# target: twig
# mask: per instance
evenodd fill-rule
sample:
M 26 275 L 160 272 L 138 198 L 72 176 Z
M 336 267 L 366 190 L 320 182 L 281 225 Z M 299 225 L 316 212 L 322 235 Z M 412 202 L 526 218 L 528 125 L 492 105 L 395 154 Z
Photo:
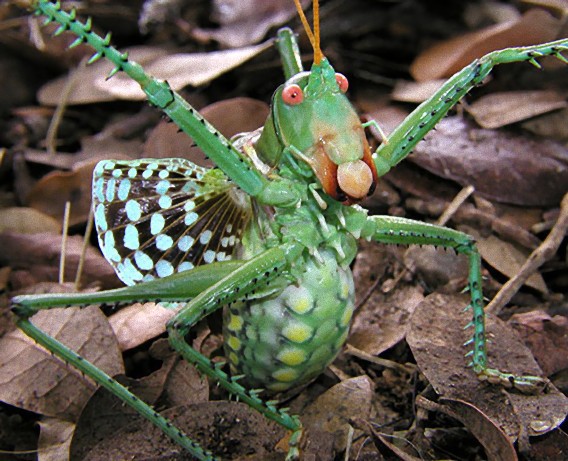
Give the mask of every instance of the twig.
M 66 249 L 68 233 L 70 210 L 71 205 L 68 200 L 65 204 L 64 214 L 62 235 L 60 255 L 59 276 L 59 284 L 63 284 L 64 282 L 65 261 L 66 257 Z
M 77 82 L 77 79 L 82 70 L 86 67 L 87 60 L 83 59 L 75 70 L 71 72 L 61 93 L 59 101 L 48 128 L 46 135 L 46 149 L 49 155 L 53 156 L 57 153 L 56 139 L 59 126 L 66 108 L 68 100 Z
M 516 293 L 531 275 L 536 272 L 539 267 L 556 253 L 565 236 L 568 229 L 568 193 L 562 198 L 560 214 L 557 221 L 546 238 L 541 245 L 536 248 L 527 259 L 517 274 L 506 283 L 503 286 L 486 308 L 486 312 L 497 315 Z
M 456 195 L 452 201 L 445 210 L 442 215 L 438 218 L 437 223 L 438 225 L 443 226 L 447 223 L 456 212 L 462 205 L 465 201 L 476 189 L 471 185 L 465 187 Z

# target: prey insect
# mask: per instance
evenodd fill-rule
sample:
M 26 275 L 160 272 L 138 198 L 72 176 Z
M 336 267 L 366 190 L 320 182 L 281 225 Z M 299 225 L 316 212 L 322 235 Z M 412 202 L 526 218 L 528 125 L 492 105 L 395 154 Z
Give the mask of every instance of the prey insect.
M 104 255 L 127 287 L 98 293 L 19 296 L 12 299 L 18 327 L 31 338 L 124 401 L 198 459 L 212 459 L 212 455 L 122 385 L 34 325 L 32 316 L 40 310 L 73 305 L 126 303 L 147 299 L 180 306 L 167 328 L 170 344 L 181 356 L 240 399 L 291 432 L 288 459 L 298 459 L 303 426 L 298 418 L 257 396 L 260 388 L 275 394 L 307 383 L 316 377 L 331 363 L 346 340 L 354 307 L 354 284 L 349 266 L 357 254 L 357 240 L 361 238 L 381 243 L 434 245 L 455 250 L 468 258 L 472 318 L 471 365 L 480 379 L 530 393 L 546 386 L 545 379 L 533 376 L 517 376 L 489 367 L 487 361 L 480 258 L 472 237 L 451 229 L 393 216 L 371 216 L 356 204 L 373 192 L 380 177 L 407 156 L 412 149 L 469 90 L 483 81 L 495 65 L 524 60 L 536 65 L 539 57 L 552 56 L 568 63 L 561 53 L 568 48 L 568 40 L 490 53 L 457 73 L 402 123 L 375 152 L 371 151 L 365 135 L 365 128 L 345 94 L 349 82 L 335 71 L 320 49 L 318 1 L 314 1 L 314 22 L 312 31 L 298 2 L 294 1 L 314 50 L 314 62 L 309 71 L 303 70 L 294 36 L 289 29 L 280 29 L 276 43 L 283 62 L 286 81 L 274 93 L 270 114 L 262 130 L 229 142 L 166 83 L 148 76 L 144 70 L 110 45 L 110 35 L 101 38 L 91 30 L 91 21 L 79 22 L 74 11 L 64 12 L 58 2 L 32 1 L 35 12 L 60 25 L 56 33 L 69 31 L 77 36 L 73 46 L 85 42 L 95 49 L 91 62 L 103 57 L 115 64 L 110 76 L 122 71 L 141 85 L 149 100 L 192 137 L 216 165 L 215 169 L 202 168 L 184 159 L 119 161 L 108 160 L 98 163 L 93 176 L 93 205 L 100 246 Z M 187 344 L 186 336 L 194 324 L 218 309 L 224 309 L 224 345 L 231 374 Z

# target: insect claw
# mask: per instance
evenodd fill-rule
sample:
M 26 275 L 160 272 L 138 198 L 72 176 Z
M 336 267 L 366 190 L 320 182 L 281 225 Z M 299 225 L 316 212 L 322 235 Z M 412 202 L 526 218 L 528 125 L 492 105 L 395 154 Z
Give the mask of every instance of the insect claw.
M 53 18 L 51 17 L 46 17 L 42 24 L 42 26 L 46 26 L 52 22 L 53 20 Z
M 474 341 L 473 337 L 471 338 L 462 344 L 463 347 L 465 347 L 473 343 Z M 467 354 L 469 354 L 473 353 L 473 351 L 471 351 Z
M 89 33 L 91 32 L 92 28 L 92 18 L 90 17 L 88 17 L 84 25 L 84 30 Z
M 474 326 L 474 322 L 472 321 L 471 321 L 466 325 L 464 326 L 463 330 L 466 330 Z

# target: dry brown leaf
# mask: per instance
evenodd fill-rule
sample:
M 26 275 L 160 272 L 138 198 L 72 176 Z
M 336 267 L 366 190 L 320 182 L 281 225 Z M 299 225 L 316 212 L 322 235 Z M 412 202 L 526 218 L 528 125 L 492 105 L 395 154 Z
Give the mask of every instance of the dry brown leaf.
M 295 17 L 297 13 L 293 3 L 288 0 L 265 0 L 261 2 L 254 0 L 239 0 L 238 2 L 230 0 L 215 0 L 212 19 L 222 26 L 217 29 L 211 30 L 197 29 L 192 32 L 198 40 L 215 40 L 224 46 L 234 48 L 254 44 L 261 40 L 271 27 L 280 25 Z M 308 5 L 308 0 L 301 0 L 304 6 Z
M 510 278 L 517 274 L 527 259 L 530 253 L 527 251 L 522 251 L 508 242 L 504 241 L 493 235 L 486 238 L 480 237 L 473 229 L 470 231 L 476 238 L 477 246 L 482 257 L 487 263 L 504 275 Z M 545 282 L 540 273 L 536 272 L 527 279 L 525 285 L 535 289 L 544 294 L 548 294 L 548 289 Z
M 239 97 L 217 102 L 209 105 L 200 110 L 201 115 L 226 137 L 229 138 L 239 133 L 253 131 L 262 126 L 266 120 L 269 112 L 269 107 L 266 103 L 251 98 Z M 201 165 L 207 165 L 207 161 L 202 152 L 185 133 L 179 131 L 174 123 L 161 122 L 150 133 L 144 146 L 144 156 L 154 158 L 175 158 L 179 157 L 191 159 L 192 161 Z
M 479 409 L 467 401 L 463 401 L 458 399 L 441 399 L 442 404 L 440 410 L 463 423 L 484 447 L 488 460 L 493 461 L 517 461 L 518 458 L 516 453 L 515 448 L 505 433 L 489 418 Z
M 551 316 L 547 313 L 541 310 L 537 310 L 524 313 L 515 314 L 510 318 L 509 323 L 517 330 L 524 341 L 530 348 L 540 366 L 548 377 L 560 371 L 568 368 L 568 318 L 563 315 L 559 315 Z
M 86 222 L 91 205 L 92 173 L 97 162 L 90 161 L 86 163 L 78 164 L 73 171 L 54 171 L 41 178 L 34 186 L 27 196 L 26 200 L 29 206 L 55 218 L 61 220 L 63 216 L 66 202 L 71 202 L 70 226 Z
M 416 286 L 404 286 L 390 292 L 386 296 L 379 292 L 371 296 L 366 304 L 361 308 L 353 322 L 348 342 L 358 349 L 373 355 L 377 355 L 392 347 L 405 338 L 407 332 L 410 319 L 414 310 L 424 299 L 423 289 Z
M 530 9 L 518 20 L 495 25 L 476 32 L 464 34 L 436 45 L 420 54 L 411 65 L 410 72 L 415 80 L 420 81 L 449 77 L 476 59 L 492 51 L 509 47 L 526 46 L 551 41 L 555 39 L 562 23 L 544 10 L 536 9 Z
M 568 103 L 560 94 L 554 91 L 516 91 L 512 92 L 503 92 L 490 94 L 480 98 L 465 108 L 471 114 L 479 125 L 485 128 L 498 128 L 504 126 L 555 110 L 567 107 Z
M 370 417 L 373 392 L 373 385 L 369 377 L 364 375 L 342 381 L 331 388 L 321 395 L 311 404 L 307 407 L 302 417 L 302 421 L 309 432 L 334 434 L 334 447 L 337 452 L 345 450 L 349 426 L 349 420 L 353 418 L 361 418 L 366 419 Z
M 446 118 L 438 123 L 436 131 L 416 146 L 414 153 L 408 160 L 435 174 L 455 181 L 464 186 L 473 185 L 477 193 L 487 198 L 506 203 L 528 206 L 558 205 L 566 191 L 568 180 L 568 148 L 554 141 L 500 130 L 490 130 L 479 128 L 471 122 L 456 116 Z
M 548 138 L 554 139 L 560 142 L 568 143 L 568 123 L 565 122 L 568 120 L 568 109 L 564 109 L 559 111 L 541 116 L 532 120 L 527 121 L 521 124 L 523 128 L 537 135 Z
M 50 233 L 33 234 L 29 235 L 5 232 L 0 235 L 0 264 L 12 267 L 14 271 L 27 272 L 26 284 L 19 283 L 13 276 L 11 282 L 14 289 L 18 289 L 23 285 L 28 285 L 34 282 L 49 281 L 57 281 L 61 251 L 61 235 Z M 95 283 L 105 289 L 114 288 L 122 285 L 112 268 L 100 253 L 93 246 L 88 246 L 85 256 L 81 280 L 84 285 Z M 75 280 L 78 264 L 82 254 L 83 238 L 78 236 L 69 236 L 67 242 L 66 253 L 65 280 Z
M 532 6 L 538 6 L 536 7 L 546 8 L 555 13 L 560 17 L 564 17 L 568 16 L 568 3 L 564 0 L 521 0 L 521 3 Z
M 166 331 L 166 323 L 177 313 L 171 309 L 167 309 L 160 305 L 155 303 L 148 303 L 142 304 L 138 303 L 126 307 L 115 313 L 109 318 L 109 322 L 117 338 L 120 349 L 124 351 L 134 348 L 147 341 L 162 334 Z
M 84 379 L 80 373 L 56 359 L 19 330 L 15 330 L 0 339 L 0 400 L 21 408 L 41 414 L 71 421 L 76 420 L 86 402 L 96 387 Z M 74 308 L 53 309 L 39 312 L 32 319 L 33 323 L 44 331 L 62 342 L 111 376 L 124 372 L 122 358 L 112 331 L 105 317 L 98 307 L 89 307 L 84 309 Z
M 419 367 L 438 394 L 443 397 L 462 400 L 476 407 L 513 440 L 525 435 L 541 435 L 560 425 L 568 413 L 568 399 L 552 385 L 547 393 L 532 395 L 521 395 L 506 391 L 500 386 L 481 382 L 471 368 L 467 366 L 467 360 L 460 351 L 460 346 L 471 337 L 471 329 L 464 330 L 463 326 L 471 320 L 471 311 L 464 312 L 463 308 L 469 301 L 468 296 L 454 296 L 434 294 L 430 296 L 415 310 L 407 340 Z M 488 347 L 489 366 L 520 375 L 542 376 L 542 372 L 527 347 L 520 342 L 517 334 L 503 322 L 492 316 L 486 316 L 487 338 L 493 339 Z
M 73 435 L 75 428 L 75 423 L 52 417 L 44 417 L 39 421 L 40 431 L 40 435 L 38 443 L 38 461 L 60 461 L 69 459 L 69 452 Z
M 205 376 L 200 374 L 194 366 L 182 359 L 178 359 L 168 376 L 164 390 L 166 397 L 172 406 L 185 405 L 209 401 L 209 385 Z
M 56 219 L 32 208 L 20 207 L 12 207 L 0 209 L 0 232 L 11 232 L 25 234 L 32 234 L 46 232 L 51 232 L 56 233 L 61 231 L 61 219 Z
M 413 103 L 421 103 L 433 95 L 446 81 L 446 79 L 433 79 L 431 80 L 414 82 L 412 81 L 398 80 L 391 94 L 391 99 L 395 101 Z
M 143 66 L 146 72 L 158 79 L 167 80 L 173 90 L 177 91 L 188 85 L 199 86 L 211 81 L 220 75 L 236 67 L 260 53 L 272 45 L 271 41 L 263 44 L 232 50 L 192 54 L 184 53 L 170 54 L 168 50 L 155 47 L 134 47 L 123 50 L 128 52 L 130 58 Z M 109 80 L 105 79 L 113 67 L 109 62 L 103 60 L 79 70 L 76 79 L 77 83 L 70 93 L 67 104 L 83 104 L 119 100 L 145 100 L 146 96 L 137 83 L 121 72 Z M 59 103 L 61 93 L 66 84 L 68 77 L 64 76 L 50 82 L 43 86 L 38 93 L 38 100 L 45 105 L 55 105 Z

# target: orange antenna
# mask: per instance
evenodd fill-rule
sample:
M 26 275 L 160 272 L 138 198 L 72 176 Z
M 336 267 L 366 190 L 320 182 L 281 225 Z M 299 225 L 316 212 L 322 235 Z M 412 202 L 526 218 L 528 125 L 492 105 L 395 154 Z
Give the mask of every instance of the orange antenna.
M 295 5 L 306 33 L 314 51 L 314 63 L 319 64 L 323 57 L 320 46 L 320 38 L 319 15 L 319 0 L 313 0 L 314 29 L 313 33 L 301 5 L 300 0 L 294 0 Z
M 312 45 L 314 49 L 314 64 L 319 64 L 323 57 L 320 46 L 320 35 L 319 12 L 319 0 L 313 0 L 313 16 L 314 38 L 314 42 Z

